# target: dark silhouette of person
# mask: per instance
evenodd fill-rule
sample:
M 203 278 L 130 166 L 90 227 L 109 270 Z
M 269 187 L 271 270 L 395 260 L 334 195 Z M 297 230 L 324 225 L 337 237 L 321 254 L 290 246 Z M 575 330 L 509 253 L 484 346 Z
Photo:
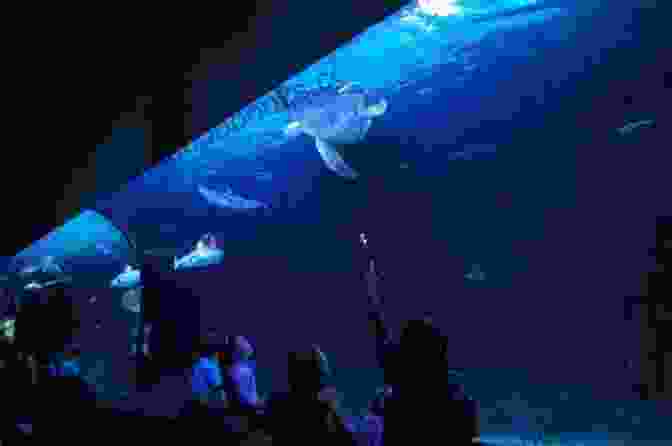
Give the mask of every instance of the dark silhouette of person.
M 267 430 L 277 444 L 322 444 L 355 446 L 356 442 L 355 436 L 340 413 L 340 398 L 335 388 L 325 383 L 330 374 L 328 363 L 324 354 L 317 345 L 309 349 L 290 353 L 288 359 L 288 370 L 289 392 L 284 394 L 275 394 L 268 400 L 266 411 Z
M 477 407 L 475 402 L 465 394 L 461 385 L 450 379 L 447 338 L 441 334 L 429 315 L 422 318 L 407 321 L 403 329 L 398 344 L 393 341 L 385 324 L 378 287 L 378 277 L 375 267 L 375 261 L 371 258 L 366 276 L 370 308 L 369 316 L 376 338 L 376 356 L 384 374 L 385 384 L 392 388 L 391 396 L 386 399 L 383 414 L 384 422 L 383 443 L 387 446 L 407 443 L 409 437 L 421 444 L 440 441 L 449 444 L 471 444 L 478 435 Z

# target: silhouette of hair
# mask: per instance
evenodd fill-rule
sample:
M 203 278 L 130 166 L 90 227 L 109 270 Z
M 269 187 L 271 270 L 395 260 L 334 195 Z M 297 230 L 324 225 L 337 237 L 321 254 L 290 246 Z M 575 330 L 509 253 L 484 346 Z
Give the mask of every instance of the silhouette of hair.
M 425 361 L 430 361 L 436 364 L 446 361 L 447 349 L 447 338 L 441 334 L 437 327 L 433 323 L 430 317 L 425 316 L 423 319 L 414 319 L 408 321 L 402 331 L 400 339 L 400 346 L 402 354 L 406 359 L 421 358 Z
M 288 356 L 288 378 L 290 386 L 294 391 L 301 391 L 312 392 L 319 389 L 323 386 L 324 380 L 329 377 L 331 373 L 326 356 L 322 353 L 318 346 L 314 345 L 309 349 L 290 352 Z

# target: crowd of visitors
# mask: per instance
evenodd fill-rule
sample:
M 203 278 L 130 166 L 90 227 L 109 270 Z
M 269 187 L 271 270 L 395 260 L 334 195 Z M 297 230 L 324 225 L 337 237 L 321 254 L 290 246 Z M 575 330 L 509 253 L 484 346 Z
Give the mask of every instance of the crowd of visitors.
M 371 332 L 376 340 L 376 357 L 384 375 L 384 385 L 373 392 L 368 408 L 360 417 L 347 416 L 341 407 L 342 395 L 329 378 L 333 374 L 326 354 L 317 344 L 289 353 L 287 361 L 288 391 L 262 397 L 257 389 L 255 350 L 247 338 L 241 335 L 226 336 L 218 343 L 211 332 L 194 347 L 191 365 L 186 371 L 192 396 L 176 420 L 163 427 L 162 433 L 174 432 L 178 439 L 201 438 L 226 444 L 288 444 L 389 446 L 400 444 L 440 444 L 463 445 L 477 443 L 479 434 L 477 405 L 451 377 L 446 336 L 442 335 L 429 316 L 406 322 L 398 341 L 392 340 L 386 324 L 378 288 L 378 276 L 375 262 L 370 260 L 366 277 Z M 127 442 L 135 443 L 143 434 L 123 430 L 122 414 L 97 410 L 94 394 L 81 378 L 78 346 L 66 343 L 66 348 L 52 348 L 64 336 L 55 332 L 47 350 L 35 348 L 32 336 L 24 346 L 16 343 L 10 318 L 4 318 L 1 341 L 0 379 L 4 412 L 12 410 L 12 417 L 2 417 L 2 445 L 21 442 L 74 440 L 81 431 L 83 439 L 96 439 L 109 429 L 128 432 Z M 83 434 L 94 425 L 103 430 L 95 434 Z M 18 330 L 37 329 L 33 327 L 18 326 Z M 29 303 L 22 311 L 32 311 Z M 156 426 L 155 422 L 148 422 L 146 426 Z

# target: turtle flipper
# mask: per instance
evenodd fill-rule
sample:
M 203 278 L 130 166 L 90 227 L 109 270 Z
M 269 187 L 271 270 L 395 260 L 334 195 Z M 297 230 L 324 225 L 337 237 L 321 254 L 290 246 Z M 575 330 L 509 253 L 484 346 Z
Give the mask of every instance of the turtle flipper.
M 322 159 L 330 170 L 343 177 L 351 179 L 355 179 L 359 176 L 357 172 L 350 167 L 343 159 L 334 146 L 323 140 L 316 137 L 316 147 Z

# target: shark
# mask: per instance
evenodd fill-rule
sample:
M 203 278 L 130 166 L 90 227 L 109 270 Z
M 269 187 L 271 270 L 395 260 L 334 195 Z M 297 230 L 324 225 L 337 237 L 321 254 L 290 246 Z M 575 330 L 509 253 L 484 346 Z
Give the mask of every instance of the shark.
M 174 259 L 174 269 L 177 270 L 188 269 L 207 266 L 222 263 L 224 256 L 224 252 L 222 249 L 205 247 L 198 247 L 188 254 L 178 259 L 176 256 Z
M 356 179 L 360 174 L 346 163 L 343 157 L 344 148 L 348 145 L 356 144 L 365 138 L 372 124 L 374 118 L 383 115 L 389 106 L 385 98 L 381 98 L 373 104 L 368 103 L 370 95 L 364 90 L 356 88 L 352 81 L 335 91 L 330 90 L 315 95 L 291 107 L 289 111 L 290 121 L 283 131 L 287 137 L 295 137 L 303 133 L 314 138 L 316 148 L 321 158 L 328 169 L 340 176 L 349 179 Z
M 111 281 L 110 286 L 112 288 L 120 288 L 125 289 L 134 288 L 141 284 L 141 271 L 138 269 L 133 269 L 133 266 L 127 265 L 122 273 L 118 275 Z
M 268 204 L 256 200 L 245 198 L 234 193 L 228 185 L 224 191 L 218 191 L 199 185 L 198 190 L 199 194 L 209 203 L 217 207 L 242 211 L 246 211 L 259 209 L 266 210 L 270 209 Z

